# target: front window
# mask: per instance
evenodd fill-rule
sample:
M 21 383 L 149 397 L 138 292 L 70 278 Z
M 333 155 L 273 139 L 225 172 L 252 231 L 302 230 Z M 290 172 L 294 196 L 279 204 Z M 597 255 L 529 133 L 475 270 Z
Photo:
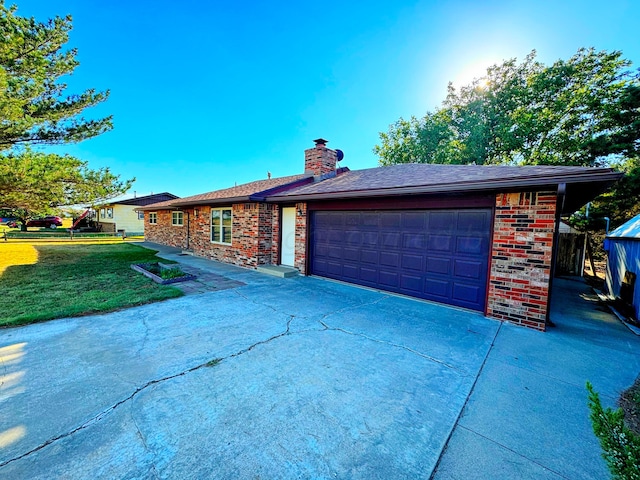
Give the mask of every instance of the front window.
M 106 211 L 106 216 L 108 219 L 112 219 L 113 217 L 113 208 L 107 208 Z
M 149 224 L 157 224 L 157 212 L 150 212 L 149 215 Z
M 219 209 L 211 209 L 211 241 L 213 242 L 231 245 L 232 219 L 232 212 L 231 208 L 223 208 Z
M 183 212 L 181 211 L 175 211 L 173 212 L 172 213 L 172 225 L 175 226 L 183 226 Z
M 144 220 L 144 212 L 142 211 L 138 211 L 137 214 L 138 220 Z

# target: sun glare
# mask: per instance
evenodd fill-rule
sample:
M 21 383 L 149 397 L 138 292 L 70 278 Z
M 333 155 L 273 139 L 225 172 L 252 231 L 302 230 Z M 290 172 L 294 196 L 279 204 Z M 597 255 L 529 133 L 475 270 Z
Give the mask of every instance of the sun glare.
M 455 88 L 458 89 L 461 87 L 471 85 L 475 79 L 479 79 L 486 76 L 488 68 L 497 62 L 486 59 L 482 59 L 464 64 L 454 75 L 452 82 Z M 488 86 L 486 80 L 482 80 L 479 84 L 479 86 L 484 87 Z
M 0 244 L 0 274 L 1 276 L 8 267 L 20 265 L 29 265 L 36 264 L 38 260 L 38 252 L 32 245 L 24 244 L 12 244 L 11 255 L 8 255 L 6 251 L 3 251 L 2 244 Z

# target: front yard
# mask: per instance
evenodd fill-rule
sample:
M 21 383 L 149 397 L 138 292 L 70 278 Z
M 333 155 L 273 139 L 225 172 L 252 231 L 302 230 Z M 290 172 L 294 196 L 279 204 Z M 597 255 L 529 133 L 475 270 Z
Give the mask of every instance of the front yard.
M 2 304 L 0 308 L 0 326 L 12 326 L 71 316 L 76 316 L 109 311 L 181 296 L 182 292 L 174 287 L 159 285 L 130 268 L 131 263 L 157 262 L 154 251 L 120 241 L 116 243 L 104 243 L 79 242 L 71 244 L 54 244 L 42 242 L 17 243 L 0 243 L 0 288 Z

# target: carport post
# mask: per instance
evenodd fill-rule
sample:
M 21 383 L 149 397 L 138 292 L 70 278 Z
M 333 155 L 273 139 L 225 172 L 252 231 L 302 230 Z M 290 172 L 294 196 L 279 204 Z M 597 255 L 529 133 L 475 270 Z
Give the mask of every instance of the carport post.
M 566 194 L 566 183 L 559 183 L 557 190 L 556 211 L 553 242 L 552 243 L 552 250 L 550 274 L 548 289 L 547 300 L 546 317 L 545 324 L 553 326 L 553 323 L 550 318 L 550 312 L 552 292 L 553 281 L 555 274 L 556 268 L 557 254 L 559 246 L 559 227 L 561 219 L 562 210 L 564 209 Z

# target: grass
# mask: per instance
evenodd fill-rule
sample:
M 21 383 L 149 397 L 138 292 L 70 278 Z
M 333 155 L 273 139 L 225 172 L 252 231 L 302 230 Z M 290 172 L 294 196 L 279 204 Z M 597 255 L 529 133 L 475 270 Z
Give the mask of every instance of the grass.
M 15 326 L 58 318 L 105 312 L 180 296 L 182 292 L 177 288 L 158 284 L 132 270 L 129 266 L 133 263 L 147 263 L 157 261 L 156 252 L 118 240 L 110 244 L 85 241 L 68 244 L 53 244 L 44 242 L 16 243 L 0 243 L 0 287 L 3 302 L 0 311 L 0 326 Z
M 166 280 L 183 277 L 187 275 L 179 267 L 165 268 L 161 267 L 156 261 L 155 263 L 145 264 L 138 265 L 149 272 Z

